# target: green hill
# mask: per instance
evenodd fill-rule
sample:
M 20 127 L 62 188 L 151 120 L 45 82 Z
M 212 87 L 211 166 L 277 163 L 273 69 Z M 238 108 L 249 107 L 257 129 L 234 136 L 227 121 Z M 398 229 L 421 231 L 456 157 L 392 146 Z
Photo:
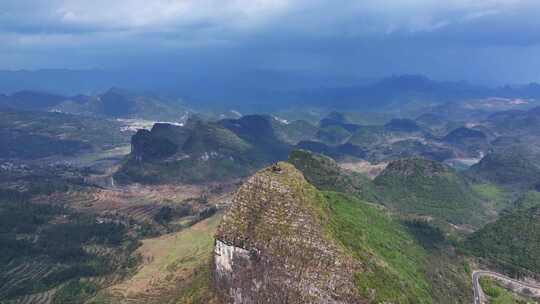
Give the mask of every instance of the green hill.
M 232 206 L 225 216 L 216 234 L 217 244 L 216 252 L 230 251 L 230 254 L 216 256 L 214 272 L 219 292 L 226 296 L 231 288 L 242 293 L 245 298 L 258 302 L 263 297 L 273 295 L 281 302 L 283 296 L 294 302 L 318 302 L 322 299 L 342 300 L 351 303 L 361 303 L 366 299 L 376 302 L 390 301 L 394 303 L 431 303 L 430 286 L 423 272 L 424 253 L 422 247 L 416 244 L 413 238 L 398 224 L 376 207 L 346 196 L 332 192 L 319 192 L 305 180 L 300 172 L 288 163 L 279 163 L 259 172 L 248 180 L 236 193 Z M 232 268 L 222 267 L 228 258 L 235 259 Z M 312 294 L 305 291 L 316 287 L 320 293 Z M 254 285 L 262 276 L 266 278 L 260 285 Z M 332 286 L 344 286 L 335 291 Z M 242 255 L 243 251 L 252 252 L 246 256 Z M 247 264 L 252 271 L 247 271 Z
M 328 125 L 330 126 L 321 127 L 318 131 L 316 135 L 316 139 L 326 144 L 331 145 L 337 145 L 345 143 L 350 137 L 351 133 L 341 126 L 337 125 Z
M 540 206 L 538 206 L 526 209 L 518 208 L 513 211 L 503 215 L 496 221 L 487 225 L 470 236 L 465 243 L 465 248 L 474 255 L 485 258 L 490 261 L 499 265 L 500 267 L 513 274 L 527 273 L 529 271 L 540 273 Z
M 540 153 L 536 152 L 532 148 L 521 145 L 515 145 L 497 150 L 487 155 L 477 164 L 471 167 L 468 171 L 468 175 L 477 180 L 487 181 L 506 186 L 515 189 L 529 189 L 540 183 Z
M 290 145 L 283 141 L 281 132 L 287 130 L 287 126 L 268 115 L 247 115 L 236 120 L 226 119 L 218 122 L 218 124 L 225 128 L 246 142 L 252 145 L 253 150 L 251 154 L 256 157 L 260 157 L 261 159 L 274 161 L 286 158 L 290 150 Z
M 540 108 L 536 107 L 527 111 L 519 110 L 512 110 L 497 112 L 488 117 L 486 123 L 489 128 L 500 134 L 512 136 L 519 136 L 528 135 L 537 136 L 540 125 Z
M 527 209 L 535 207 L 540 206 L 540 192 L 536 191 L 529 191 L 527 192 L 517 199 L 513 207 L 516 208 L 523 209 Z
M 364 145 L 372 146 L 377 144 L 381 144 L 389 134 L 390 132 L 386 130 L 383 126 L 367 126 L 361 128 L 354 133 L 350 139 L 349 142 L 353 144 Z
M 455 261 L 434 251 L 426 249 L 407 226 L 396 220 L 384 207 L 365 202 L 352 195 L 329 191 L 320 191 L 307 182 L 319 183 L 320 187 L 331 187 L 337 170 L 330 159 L 316 155 L 306 155 L 306 151 L 294 151 L 290 158 L 305 170 L 306 178 L 296 169 L 288 163 L 280 163 L 260 171 L 246 181 L 234 196 L 232 206 L 226 214 L 217 232 L 213 274 L 218 292 L 227 298 L 232 290 L 255 302 L 272 295 L 279 303 L 286 300 L 296 303 L 319 303 L 322 299 L 342 301 L 349 303 L 463 303 L 469 301 L 467 274 L 462 266 L 456 266 Z M 323 173 L 317 174 L 320 168 L 334 176 L 328 180 Z M 306 292 L 315 288 L 319 291 L 315 294 Z
M 269 116 L 252 115 L 236 119 L 228 119 L 215 122 L 209 122 L 198 119 L 190 119 L 184 126 L 178 126 L 167 124 L 155 124 L 151 131 L 140 130 L 132 139 L 132 153 L 127 157 L 122 166 L 115 175 L 116 180 L 121 183 L 135 182 L 148 183 L 175 182 L 200 182 L 230 179 L 244 176 L 272 162 L 286 158 L 290 150 L 290 145 L 281 140 L 275 125 L 279 123 Z
M 288 161 L 301 171 L 306 179 L 320 190 L 333 191 L 351 194 L 355 195 L 367 201 L 374 202 L 378 201 L 374 186 L 371 180 L 362 174 L 354 172 L 347 172 L 340 168 L 336 162 L 332 159 L 323 155 L 313 153 L 303 150 L 295 150 L 290 153 Z
M 402 212 L 431 216 L 448 221 L 455 224 L 477 224 L 484 216 L 481 201 L 474 193 L 469 184 L 452 169 L 438 162 L 417 158 L 392 161 L 387 167 L 374 181 L 379 193 L 382 197 L 384 204 Z
M 391 162 L 383 172 L 373 181 L 360 174 L 346 171 L 340 168 L 334 160 L 328 157 L 303 150 L 294 150 L 289 157 L 289 162 L 302 171 L 307 180 L 321 190 L 334 191 L 351 194 L 371 202 L 383 204 L 401 213 L 430 216 L 457 224 L 471 224 L 478 225 L 485 219 L 486 213 L 482 202 L 493 199 L 484 197 L 454 170 L 438 162 L 417 158 L 398 160 Z
M 460 127 L 453 130 L 441 139 L 444 142 L 460 149 L 468 155 L 481 155 L 482 151 L 487 151 L 489 147 L 489 143 L 487 135 L 481 131 L 464 127 Z
M 309 140 L 313 138 L 317 132 L 317 127 L 303 120 L 298 120 L 287 123 L 280 122 L 274 119 L 273 120 L 273 126 L 276 133 L 280 140 L 289 144 L 295 145 L 304 140 Z

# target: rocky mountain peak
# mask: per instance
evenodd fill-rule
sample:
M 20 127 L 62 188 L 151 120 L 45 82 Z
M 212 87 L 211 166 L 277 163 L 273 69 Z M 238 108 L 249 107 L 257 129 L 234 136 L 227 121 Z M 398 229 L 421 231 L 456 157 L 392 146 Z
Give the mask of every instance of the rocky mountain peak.
M 345 253 L 343 248 L 332 238 L 327 230 L 324 199 L 318 191 L 304 179 L 302 173 L 289 163 L 280 162 L 259 172 L 247 180 L 234 196 L 232 206 L 226 214 L 216 234 L 216 241 L 214 255 L 214 279 L 217 290 L 226 298 L 228 303 L 365 303 L 358 294 L 354 282 L 354 272 L 359 270 L 360 265 Z

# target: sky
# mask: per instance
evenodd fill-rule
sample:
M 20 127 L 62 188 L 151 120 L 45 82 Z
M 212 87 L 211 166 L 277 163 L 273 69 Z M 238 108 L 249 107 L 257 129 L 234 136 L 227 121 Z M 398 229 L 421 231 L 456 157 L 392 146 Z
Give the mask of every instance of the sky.
M 308 71 L 315 74 L 378 77 L 395 74 L 423 74 L 439 80 L 464 80 L 484 84 L 519 83 L 540 81 L 540 1 L 532 0 L 265 0 L 0 0 L 0 70 L 37 69 L 137 69 L 218 71 L 222 72 L 246 69 L 264 69 L 286 71 Z

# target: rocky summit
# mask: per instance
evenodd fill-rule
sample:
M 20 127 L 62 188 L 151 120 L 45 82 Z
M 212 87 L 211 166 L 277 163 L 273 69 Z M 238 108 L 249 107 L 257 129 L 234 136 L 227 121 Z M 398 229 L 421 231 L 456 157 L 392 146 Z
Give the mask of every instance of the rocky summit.
M 226 214 L 216 233 L 213 273 L 215 287 L 227 303 L 365 303 L 355 285 L 354 275 L 362 266 L 346 253 L 341 245 L 332 238 L 326 224 L 329 220 L 324 210 L 324 197 L 311 185 L 305 180 L 301 172 L 288 163 L 280 162 L 259 172 L 247 180 L 235 194 L 232 206 Z

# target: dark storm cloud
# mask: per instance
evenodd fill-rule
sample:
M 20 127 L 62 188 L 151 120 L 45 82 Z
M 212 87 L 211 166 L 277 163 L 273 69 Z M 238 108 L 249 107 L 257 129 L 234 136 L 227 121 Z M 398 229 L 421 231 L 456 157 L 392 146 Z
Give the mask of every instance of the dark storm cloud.
M 363 1 L 339 0 L 125 0 L 93 0 L 4 0 L 0 5 L 0 68 L 46 68 L 50 67 L 87 68 L 91 67 L 110 68 L 144 65 L 168 66 L 172 64 L 226 67 L 301 69 L 323 72 L 380 75 L 391 73 L 423 73 L 441 78 L 462 78 L 480 81 L 512 81 L 539 80 L 540 70 L 537 52 L 540 41 L 540 2 L 535 0 L 367 0 Z

